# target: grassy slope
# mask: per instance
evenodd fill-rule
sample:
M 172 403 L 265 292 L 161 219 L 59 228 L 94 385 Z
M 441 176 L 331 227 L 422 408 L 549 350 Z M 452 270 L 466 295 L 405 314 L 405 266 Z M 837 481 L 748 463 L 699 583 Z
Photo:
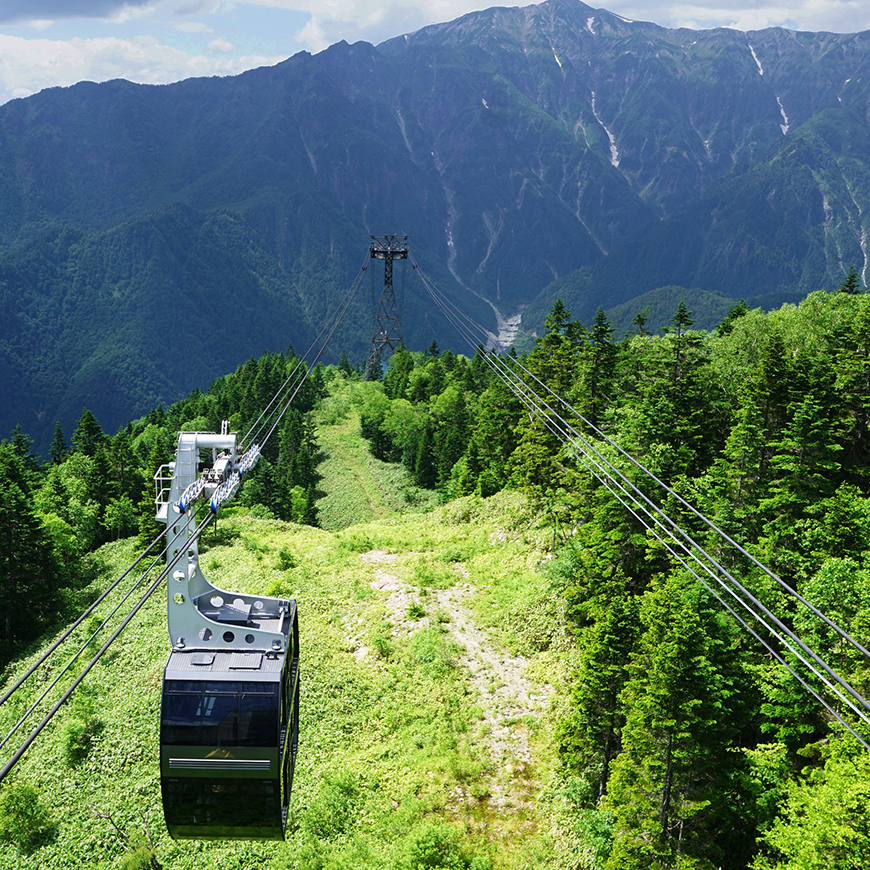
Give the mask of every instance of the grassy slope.
M 236 514 L 221 521 L 216 540 L 210 533 L 202 560 L 208 578 L 224 588 L 295 597 L 299 601 L 302 642 L 302 728 L 291 819 L 293 832 L 286 844 L 172 842 L 162 822 L 157 771 L 157 726 L 161 673 L 167 650 L 162 595 L 152 601 L 17 767 L 14 777 L 37 785 L 56 825 L 55 838 L 30 856 L 0 844 L 0 867 L 21 869 L 114 866 L 124 852 L 103 813 L 127 830 L 141 829 L 140 813 L 157 841 L 159 859 L 166 870 L 193 868 L 405 868 L 415 844 L 438 841 L 449 854 L 489 860 L 494 868 L 547 867 L 566 837 L 555 822 L 559 802 L 552 789 L 540 795 L 552 767 L 549 717 L 504 718 L 497 726 L 528 738 L 530 757 L 521 760 L 493 757 L 493 745 L 510 755 L 510 742 L 493 743 L 491 713 L 449 629 L 456 614 L 443 609 L 452 588 L 471 586 L 463 602 L 490 651 L 503 655 L 508 668 L 522 666 L 508 651 L 528 656 L 526 674 L 539 683 L 563 684 L 567 644 L 544 579 L 535 569 L 541 557 L 522 499 L 505 493 L 487 501 L 464 499 L 422 514 L 386 512 L 386 519 L 333 532 Z M 73 766 L 64 758 L 65 732 L 71 721 L 96 717 L 103 726 L 85 760 Z M 362 490 L 380 480 L 356 445 L 353 424 L 347 420 L 324 439 L 332 456 L 354 454 L 353 468 L 370 468 Z M 135 552 L 124 543 L 103 548 L 107 577 L 131 562 Z M 384 572 L 360 556 L 373 549 L 392 552 L 388 588 L 377 588 Z M 400 497 L 394 492 L 357 501 L 376 513 Z M 0 709 L 0 726 L 6 726 L 19 712 L 22 701 Z M 487 691 L 496 693 L 502 680 L 490 673 Z M 451 825 L 456 843 L 438 826 Z M 332 472 L 324 467 L 324 486 L 330 486 Z
M 369 453 L 366 442 L 358 436 L 359 418 L 357 411 L 349 411 L 344 419 L 331 425 L 320 425 L 316 434 L 324 458 L 317 469 L 322 476 L 319 487 L 325 494 L 318 502 L 319 523 L 324 529 L 336 530 L 360 523 L 388 517 L 408 509 L 416 509 L 437 504 L 437 494 L 415 487 L 403 466 L 381 462 Z
M 379 390 L 379 385 L 335 377 L 329 384 L 330 395 L 322 401 L 317 413 L 317 439 L 321 449 L 321 460 L 318 470 L 322 477 L 319 488 L 324 494 L 318 501 L 319 524 L 323 529 L 338 530 L 357 524 L 385 518 L 409 510 L 426 510 L 438 503 L 438 493 L 417 488 L 402 465 L 384 463 L 371 455 L 367 443 L 359 434 L 359 413 L 368 395 Z

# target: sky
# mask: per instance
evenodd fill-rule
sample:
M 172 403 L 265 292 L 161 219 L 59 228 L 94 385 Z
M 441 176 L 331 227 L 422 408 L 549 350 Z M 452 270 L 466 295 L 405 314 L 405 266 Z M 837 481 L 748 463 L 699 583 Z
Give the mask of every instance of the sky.
M 379 42 L 431 23 L 448 21 L 465 13 L 495 5 L 507 6 L 528 5 L 527 0 L 265 0 L 0 0 L 0 104 L 54 86 L 67 86 L 83 80 L 96 81 L 124 78 L 135 82 L 161 84 L 195 76 L 232 75 L 254 67 L 276 64 L 303 49 L 315 53 L 340 40 Z M 631 19 L 651 21 L 666 27 L 705 28 L 723 26 L 747 31 L 776 25 L 808 31 L 856 32 L 870 29 L 870 3 L 863 0 L 619 0 L 611 0 L 602 7 Z

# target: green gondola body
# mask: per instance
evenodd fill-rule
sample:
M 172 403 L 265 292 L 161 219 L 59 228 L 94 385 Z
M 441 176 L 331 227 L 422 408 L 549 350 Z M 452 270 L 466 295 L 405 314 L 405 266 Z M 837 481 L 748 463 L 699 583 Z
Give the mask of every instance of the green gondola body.
M 164 672 L 160 736 L 160 767 L 164 815 L 170 835 L 176 839 L 284 839 L 298 738 L 299 714 L 298 624 L 295 602 L 281 602 L 288 607 L 289 637 L 284 651 L 232 651 L 172 650 Z

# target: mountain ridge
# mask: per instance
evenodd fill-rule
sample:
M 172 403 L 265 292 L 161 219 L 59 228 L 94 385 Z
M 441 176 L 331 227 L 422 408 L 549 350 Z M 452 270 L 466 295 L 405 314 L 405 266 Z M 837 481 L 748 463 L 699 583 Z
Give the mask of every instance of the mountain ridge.
M 539 330 L 548 304 L 558 294 L 583 319 L 661 287 L 685 286 L 745 299 L 781 300 L 839 283 L 851 264 L 867 279 L 870 196 L 870 32 L 837 35 L 788 31 L 676 30 L 623 18 L 574 0 L 550 0 L 539 5 L 483 10 L 379 44 L 343 42 L 228 78 L 200 78 L 156 87 L 117 81 L 47 91 L 0 106 L 0 281 L 6 288 L 7 324 L 0 338 L 0 382 L 15 403 L 0 412 L 0 432 L 20 423 L 45 449 L 57 418 L 68 428 L 86 402 L 109 429 L 157 401 L 169 401 L 263 350 L 303 349 L 350 284 L 371 232 L 409 234 L 418 261 L 458 307 L 495 332 L 494 308 L 506 317 L 524 309 L 524 329 Z M 418 287 L 408 292 L 404 330 L 410 347 L 441 346 L 469 351 Z M 333 355 L 365 356 L 374 318 L 361 300 L 337 334 Z M 100 325 L 97 348 L 65 335 L 64 305 L 71 295 Z M 154 372 L 140 386 L 127 377 L 112 397 L 88 392 L 117 368 Z M 146 246 L 128 222 L 176 229 L 152 232 Z M 229 313 L 240 327 L 227 333 L 220 323 Z M 222 221 L 234 230 L 220 242 L 215 232 Z M 98 352 L 107 341 L 120 355 Z

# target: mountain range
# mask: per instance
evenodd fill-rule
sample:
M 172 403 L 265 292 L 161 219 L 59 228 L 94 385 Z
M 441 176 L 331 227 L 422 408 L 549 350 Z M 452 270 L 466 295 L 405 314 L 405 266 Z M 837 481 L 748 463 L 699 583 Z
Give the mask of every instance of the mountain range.
M 536 6 L 480 11 L 376 45 L 343 43 L 236 76 L 148 86 L 119 81 L 52 89 L 0 106 L 0 291 L 4 315 L 0 338 L 0 433 L 20 424 L 44 450 L 58 418 L 67 431 L 86 405 L 109 430 L 269 349 L 306 350 L 367 260 L 369 233 L 408 233 L 416 259 L 454 303 L 494 332 L 498 320 L 523 312 L 523 329 L 534 334 L 557 296 L 586 323 L 600 304 L 624 321 L 634 304 L 657 311 L 655 290 L 683 294 L 699 326 L 710 326 L 733 299 L 769 308 L 817 289 L 836 288 L 852 265 L 866 284 L 870 208 L 870 34 L 800 33 L 778 28 L 757 31 L 669 29 L 623 18 L 575 0 L 550 0 Z M 395 278 L 404 287 L 403 330 L 408 347 L 419 350 L 432 342 L 468 352 L 431 304 L 411 269 Z M 331 355 L 363 359 L 371 336 L 378 278 L 371 276 L 333 340 Z

